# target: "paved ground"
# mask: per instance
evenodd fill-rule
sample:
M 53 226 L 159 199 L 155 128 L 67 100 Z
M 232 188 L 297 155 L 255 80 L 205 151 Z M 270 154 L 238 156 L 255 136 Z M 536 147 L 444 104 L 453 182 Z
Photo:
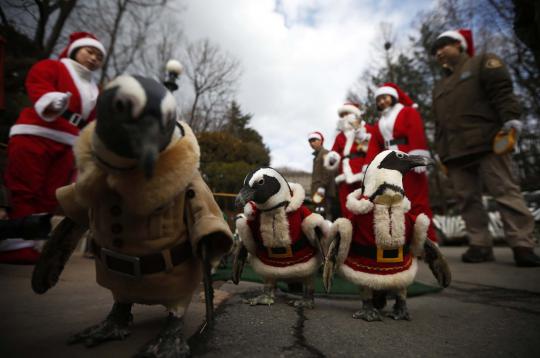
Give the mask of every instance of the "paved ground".
M 352 319 L 351 315 L 360 305 L 355 297 L 343 299 L 317 297 L 315 310 L 296 310 L 286 304 L 287 295 L 280 294 L 276 305 L 251 307 L 241 303 L 242 298 L 256 294 L 261 288 L 259 284 L 242 283 L 238 286 L 228 283 L 222 284 L 217 292 L 220 299 L 228 299 L 219 307 L 214 327 L 197 334 L 204 321 L 204 305 L 197 294 L 186 318 L 187 329 L 194 356 L 211 357 L 324 357 L 380 357 L 390 355 L 408 357 L 540 357 L 540 268 L 518 268 L 513 265 L 510 249 L 504 247 L 496 248 L 497 262 L 477 265 L 465 265 L 458 260 L 463 247 L 444 247 L 443 251 L 450 261 L 454 277 L 453 284 L 441 293 L 412 298 L 408 302 L 413 321 L 409 322 L 387 320 L 370 323 Z M 135 322 L 132 335 L 123 342 L 112 342 L 90 349 L 79 346 L 66 346 L 65 341 L 68 336 L 103 319 L 111 308 L 111 298 L 109 292 L 95 284 L 92 261 L 76 255 L 68 264 L 59 284 L 45 295 L 35 295 L 30 288 L 31 267 L 0 265 L 0 357 L 130 357 L 158 332 L 165 316 L 163 309 L 155 306 L 136 306 L 134 310 Z M 434 279 L 422 263 L 418 279 L 425 283 L 434 284 Z

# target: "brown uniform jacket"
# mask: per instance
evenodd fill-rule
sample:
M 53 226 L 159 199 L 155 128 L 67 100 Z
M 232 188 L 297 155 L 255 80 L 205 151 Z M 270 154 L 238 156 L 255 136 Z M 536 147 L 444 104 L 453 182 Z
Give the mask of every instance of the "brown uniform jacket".
M 171 309 L 186 308 L 202 276 L 201 263 L 198 251 L 198 243 L 207 236 L 212 242 L 211 258 L 216 264 L 222 255 L 227 252 L 232 244 L 232 235 L 211 192 L 202 179 L 198 170 L 199 150 L 195 137 L 187 125 L 183 124 L 185 136 L 169 146 L 159 157 L 154 176 L 147 181 L 142 173 L 136 172 L 113 174 L 98 166 L 92 156 L 92 136 L 95 126 L 91 123 L 83 131 L 75 148 L 79 176 L 76 183 L 58 190 L 57 196 L 67 216 L 82 224 L 87 224 L 96 244 L 117 253 L 132 256 L 143 256 L 155 253 L 162 253 L 167 267 L 163 272 L 143 275 L 139 278 L 127 277 L 108 270 L 101 258 L 95 258 L 97 283 L 111 290 L 116 301 L 151 304 L 162 304 Z M 177 266 L 170 265 L 169 249 L 187 242 L 188 258 Z
M 325 189 L 325 197 L 335 197 L 336 195 L 335 185 L 334 178 L 337 172 L 329 170 L 324 167 L 324 158 L 328 153 L 329 151 L 323 147 L 318 151 L 313 153 L 314 156 L 313 161 L 313 166 L 311 186 L 311 193 L 313 194 L 321 187 Z
M 512 80 L 503 62 L 496 56 L 492 54 L 480 54 L 471 58 L 463 53 L 455 70 L 437 84 L 433 92 L 433 110 L 436 122 L 435 148 L 442 161 L 446 162 L 458 159 L 465 160 L 478 154 L 491 151 L 494 137 L 506 121 L 520 118 L 521 108 L 513 91 Z

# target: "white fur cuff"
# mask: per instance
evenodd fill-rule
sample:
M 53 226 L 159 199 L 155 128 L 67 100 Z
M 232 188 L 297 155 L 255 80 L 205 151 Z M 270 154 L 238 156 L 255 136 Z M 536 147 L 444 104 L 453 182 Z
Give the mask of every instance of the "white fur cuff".
M 428 228 L 430 224 L 430 219 L 424 214 L 422 213 L 417 216 L 414 226 L 414 234 L 411 246 L 411 252 L 414 256 L 418 256 L 422 254 L 424 249 L 423 248 L 425 241 L 426 241 Z
M 357 189 L 348 195 L 347 198 L 346 207 L 354 214 L 365 214 L 373 210 L 374 204 L 367 197 L 362 195 L 362 189 Z
M 324 161 L 324 167 L 329 170 L 334 170 L 338 168 L 341 157 L 337 152 L 333 151 L 331 151 L 325 156 Z
M 67 104 L 57 113 L 52 115 L 45 115 L 44 113 L 47 107 L 55 100 L 64 98 L 66 94 L 62 92 L 48 92 L 39 98 L 34 105 L 34 109 L 35 109 L 37 113 L 44 121 L 51 122 L 55 121 L 59 116 L 62 113 L 67 109 L 69 103 L 65 103 Z

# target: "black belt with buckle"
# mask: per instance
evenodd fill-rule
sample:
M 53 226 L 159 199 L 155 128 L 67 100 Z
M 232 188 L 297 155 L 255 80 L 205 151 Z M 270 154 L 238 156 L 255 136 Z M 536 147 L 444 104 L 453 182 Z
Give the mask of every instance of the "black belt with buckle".
M 365 157 L 366 155 L 366 153 L 364 152 L 356 152 L 344 156 L 343 158 L 345 159 L 346 158 L 352 159 L 361 157 Z
M 283 255 L 283 257 L 287 257 L 294 256 L 294 254 L 302 249 L 306 246 L 309 245 L 309 241 L 305 235 L 302 235 L 301 238 L 292 245 L 285 247 L 265 247 L 262 242 L 258 242 L 259 249 L 263 250 L 268 252 L 269 256 L 279 257 Z
M 73 125 L 81 129 L 85 126 L 87 122 L 86 121 L 82 116 L 81 114 L 72 112 L 67 109 L 60 115 Z
M 134 278 L 138 278 L 142 275 L 162 272 L 166 270 L 166 264 L 162 252 L 141 256 L 133 256 L 122 254 L 112 250 L 101 247 L 93 240 L 91 242 L 93 252 L 102 262 L 108 270 Z M 189 241 L 185 241 L 169 249 L 170 253 L 172 266 L 176 266 L 182 263 L 192 257 L 192 249 Z
M 403 260 L 403 256 L 407 255 L 409 253 L 410 249 L 409 245 L 407 244 L 399 248 L 393 249 L 382 249 L 377 247 L 360 245 L 360 244 L 351 241 L 350 251 L 356 255 L 364 257 L 375 260 L 379 262 L 400 262 Z
M 385 148 L 389 148 L 392 145 L 404 145 L 408 144 L 408 140 L 407 137 L 400 137 L 387 141 L 385 141 Z

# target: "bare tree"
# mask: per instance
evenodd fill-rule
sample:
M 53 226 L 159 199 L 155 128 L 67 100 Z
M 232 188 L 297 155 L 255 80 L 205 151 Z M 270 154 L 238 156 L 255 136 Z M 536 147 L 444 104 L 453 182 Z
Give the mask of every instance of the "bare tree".
M 185 75 L 189 81 L 193 92 L 193 100 L 189 111 L 186 116 L 190 125 L 196 131 L 216 129 L 220 124 L 227 106 L 233 98 L 241 72 L 239 62 L 220 50 L 218 46 L 211 43 L 207 38 L 190 44 L 188 44 L 183 62 L 185 67 Z
M 32 40 L 36 48 L 39 52 L 41 58 L 46 58 L 50 56 L 58 40 L 66 22 L 72 11 L 77 3 L 77 0 L 32 0 L 11 1 L 5 0 L 0 7 L 0 12 L 3 25 L 9 25 L 13 26 L 29 36 Z M 30 35 L 31 31 L 34 34 Z

